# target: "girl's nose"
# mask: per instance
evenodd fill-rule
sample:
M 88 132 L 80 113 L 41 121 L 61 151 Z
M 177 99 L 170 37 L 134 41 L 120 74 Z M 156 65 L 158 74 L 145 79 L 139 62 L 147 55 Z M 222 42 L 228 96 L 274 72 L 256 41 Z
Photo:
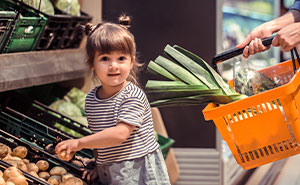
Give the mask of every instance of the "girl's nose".
M 116 61 L 112 61 L 109 66 L 109 69 L 112 70 L 116 69 L 118 66 Z

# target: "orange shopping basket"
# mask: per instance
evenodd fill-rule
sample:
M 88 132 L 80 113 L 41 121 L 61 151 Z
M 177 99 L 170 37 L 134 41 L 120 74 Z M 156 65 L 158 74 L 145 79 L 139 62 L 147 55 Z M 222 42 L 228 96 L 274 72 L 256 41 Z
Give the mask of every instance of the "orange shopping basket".
M 300 91 L 300 70 L 296 71 L 299 67 L 299 58 L 298 53 L 296 53 L 298 60 L 295 61 L 292 53 L 293 60 L 288 61 L 259 70 L 263 73 L 274 80 L 278 81 L 281 86 L 241 100 L 224 105 L 217 105 L 213 103 L 209 103 L 203 111 L 204 116 L 206 120 L 213 120 L 221 135 L 228 145 L 238 164 L 245 169 L 250 169 L 256 167 L 300 153 Z M 235 54 L 226 52 L 227 58 L 236 56 L 242 52 L 234 50 Z M 296 52 L 296 49 L 292 49 Z

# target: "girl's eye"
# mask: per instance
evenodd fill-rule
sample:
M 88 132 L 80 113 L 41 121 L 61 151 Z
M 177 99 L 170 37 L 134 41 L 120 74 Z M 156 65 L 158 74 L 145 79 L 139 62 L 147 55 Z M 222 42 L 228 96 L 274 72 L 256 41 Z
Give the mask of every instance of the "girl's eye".
M 103 57 L 99 60 L 102 61 L 108 61 L 108 57 Z
M 118 59 L 122 61 L 127 59 L 126 58 L 126 57 L 123 56 Z

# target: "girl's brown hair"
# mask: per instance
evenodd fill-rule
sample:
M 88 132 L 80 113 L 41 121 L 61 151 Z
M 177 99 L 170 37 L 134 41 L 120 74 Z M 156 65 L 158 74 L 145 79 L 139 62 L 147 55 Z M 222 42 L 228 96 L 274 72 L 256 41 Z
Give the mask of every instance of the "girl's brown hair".
M 87 50 L 87 65 L 91 68 L 93 67 L 95 54 L 97 51 L 102 54 L 106 54 L 115 51 L 119 51 L 123 53 L 130 54 L 132 61 L 134 64 L 132 69 L 127 80 L 132 82 L 138 86 L 137 78 L 138 66 L 136 52 L 136 46 L 134 37 L 128 29 L 130 26 L 131 18 L 123 14 L 119 18 L 119 24 L 112 23 L 108 22 L 102 22 L 97 25 L 87 24 L 85 27 L 85 32 L 87 35 L 86 52 Z

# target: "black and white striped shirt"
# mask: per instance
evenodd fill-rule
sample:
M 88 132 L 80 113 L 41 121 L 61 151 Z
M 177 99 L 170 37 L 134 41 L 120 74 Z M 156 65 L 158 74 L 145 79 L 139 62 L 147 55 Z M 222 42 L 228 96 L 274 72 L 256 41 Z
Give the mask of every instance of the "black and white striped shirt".
M 150 105 L 144 92 L 138 87 L 132 83 L 130 81 L 118 94 L 106 99 L 98 99 L 96 93 L 101 86 L 95 88 L 87 95 L 85 108 L 90 130 L 94 133 L 96 133 L 110 127 L 116 126 L 117 123 L 122 122 L 136 126 L 129 138 L 120 145 L 111 147 L 97 149 L 97 163 L 100 164 L 110 163 L 143 157 L 159 148 L 159 145 L 156 140 L 154 135 L 152 115 Z

